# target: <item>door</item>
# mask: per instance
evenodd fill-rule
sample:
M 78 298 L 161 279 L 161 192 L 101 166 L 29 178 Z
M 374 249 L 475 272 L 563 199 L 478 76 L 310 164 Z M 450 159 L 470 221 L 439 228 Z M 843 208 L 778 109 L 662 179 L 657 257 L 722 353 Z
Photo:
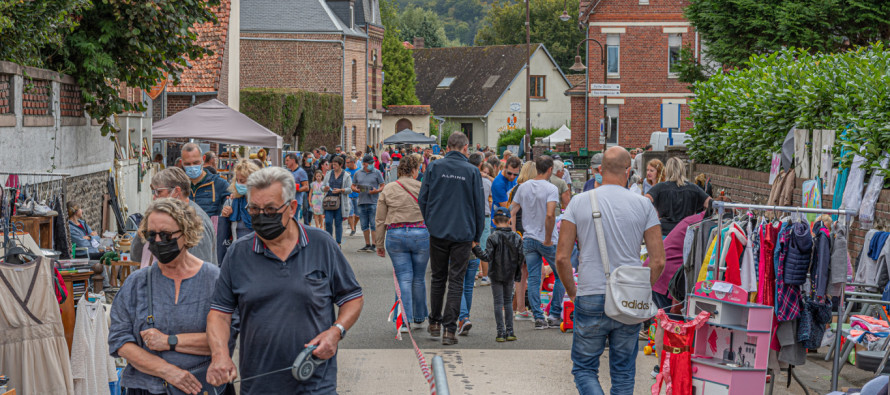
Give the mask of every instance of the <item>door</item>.
M 461 123 L 461 130 L 467 137 L 469 141 L 471 146 L 474 144 L 473 137 L 473 124 L 471 123 Z

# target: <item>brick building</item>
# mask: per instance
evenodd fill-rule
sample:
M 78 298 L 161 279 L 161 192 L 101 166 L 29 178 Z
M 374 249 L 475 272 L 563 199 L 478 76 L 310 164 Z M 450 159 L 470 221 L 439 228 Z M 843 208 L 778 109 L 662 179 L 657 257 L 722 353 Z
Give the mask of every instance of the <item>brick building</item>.
M 700 40 L 693 27 L 683 16 L 683 9 L 689 4 L 687 0 L 580 0 L 580 23 L 587 28 L 587 37 L 601 43 L 606 49 L 607 81 L 603 81 L 603 70 L 600 48 L 596 43 L 587 41 L 589 84 L 620 84 L 620 96 L 608 96 L 608 116 L 612 132 L 607 141 L 609 145 L 618 144 L 629 148 L 647 145 L 652 132 L 668 130 L 660 128 L 661 103 L 681 103 L 681 132 L 692 128 L 687 102 L 694 96 L 678 78 L 675 67 L 682 46 L 691 46 L 698 57 L 701 52 Z M 571 97 L 572 115 L 572 150 L 585 148 L 585 100 L 584 84 L 580 84 L 565 92 Z M 588 97 L 587 137 L 586 146 L 590 151 L 601 150 L 600 121 L 603 117 L 603 96 Z
M 381 52 L 384 28 L 380 19 L 378 0 L 244 0 L 241 18 L 241 83 L 243 87 L 297 89 L 315 92 L 340 94 L 343 98 L 344 126 L 340 141 L 347 149 L 354 147 L 361 149 L 380 140 L 380 129 L 382 118 L 382 71 Z
M 238 110 L 238 48 L 239 0 L 221 0 L 218 6 L 212 7 L 218 22 L 196 25 L 192 28 L 197 35 L 196 42 L 214 53 L 199 59 L 188 59 L 188 67 L 181 73 L 179 84 L 168 83 L 154 101 L 154 110 L 152 116 L 155 121 L 168 117 L 190 107 L 213 99 L 217 99 L 233 108 Z

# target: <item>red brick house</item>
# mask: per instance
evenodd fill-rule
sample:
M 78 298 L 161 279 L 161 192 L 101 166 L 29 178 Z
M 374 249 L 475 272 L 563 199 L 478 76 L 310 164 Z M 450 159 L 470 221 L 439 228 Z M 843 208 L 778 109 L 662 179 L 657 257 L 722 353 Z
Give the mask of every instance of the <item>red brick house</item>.
M 192 28 L 197 34 L 197 43 L 212 51 L 213 55 L 187 60 L 189 67 L 184 70 L 180 76 L 180 81 L 176 86 L 169 82 L 153 104 L 153 120 L 159 120 L 175 114 L 190 107 L 213 99 L 217 99 L 233 108 L 238 110 L 237 52 L 234 59 L 229 57 L 233 51 L 231 45 L 237 45 L 238 32 L 237 23 L 237 10 L 232 9 L 233 5 L 231 0 L 221 0 L 219 5 L 212 8 L 217 18 L 217 23 L 208 23 L 196 25 Z M 229 23 L 234 19 L 236 23 Z
M 322 93 L 334 93 L 342 96 L 344 105 L 344 126 L 340 141 L 347 150 L 354 146 L 361 150 L 379 140 L 382 117 L 382 71 L 381 52 L 384 29 L 381 21 L 378 0 L 243 0 L 241 10 L 241 58 L 240 81 L 242 87 L 297 89 Z
M 587 37 L 596 40 L 606 47 L 607 81 L 603 81 L 603 70 L 600 48 L 595 42 L 588 42 L 588 55 L 585 63 L 589 68 L 589 84 L 620 84 L 620 95 L 608 97 L 608 116 L 613 133 L 607 141 L 609 145 L 619 144 L 628 148 L 647 145 L 652 132 L 668 130 L 660 128 L 661 103 L 681 103 L 681 132 L 692 128 L 687 102 L 694 96 L 678 78 L 673 66 L 678 60 L 681 47 L 690 45 L 698 57 L 701 52 L 701 43 L 693 27 L 683 16 L 683 9 L 689 4 L 687 0 L 580 0 L 580 21 L 587 30 Z M 585 146 L 585 92 L 583 83 L 567 91 L 572 103 L 572 150 L 587 148 L 591 151 L 601 150 L 600 121 L 603 117 L 603 96 L 588 97 L 587 140 Z

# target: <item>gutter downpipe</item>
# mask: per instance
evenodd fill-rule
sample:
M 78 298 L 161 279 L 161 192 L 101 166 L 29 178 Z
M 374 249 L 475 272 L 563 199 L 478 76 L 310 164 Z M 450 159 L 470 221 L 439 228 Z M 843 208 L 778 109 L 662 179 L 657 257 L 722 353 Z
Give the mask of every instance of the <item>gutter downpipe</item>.
M 589 156 L 589 91 L 590 87 L 589 78 L 590 67 L 587 67 L 585 71 L 585 129 L 585 148 Z M 586 65 L 590 66 L 589 47 L 589 43 L 585 45 L 586 61 L 587 59 Z M 586 27 L 586 38 L 589 38 L 590 23 L 585 23 Z
M 303 42 L 332 43 L 340 44 L 342 51 L 341 82 L 341 96 L 344 101 L 343 117 L 344 123 L 341 128 L 341 145 L 344 138 L 346 129 L 345 120 L 345 102 L 346 98 L 345 93 L 345 66 L 346 62 L 345 57 L 345 44 L 346 34 L 344 33 L 341 40 L 319 39 L 308 39 L 286 38 L 253 37 L 241 37 L 240 40 L 269 41 L 280 41 Z
M 446 121 L 444 117 L 440 117 L 434 115 L 431 117 L 439 122 L 439 132 L 437 135 L 437 146 L 438 144 L 441 148 L 441 135 L 443 132 L 443 128 L 444 124 Z
M 365 26 L 366 39 L 365 56 L 365 63 L 364 67 L 365 71 L 364 75 L 365 87 L 365 106 L 366 130 L 365 147 L 358 147 L 364 152 L 368 146 L 368 142 L 370 133 L 369 108 L 369 98 L 368 75 L 368 51 L 370 47 L 370 31 L 369 24 L 366 23 Z

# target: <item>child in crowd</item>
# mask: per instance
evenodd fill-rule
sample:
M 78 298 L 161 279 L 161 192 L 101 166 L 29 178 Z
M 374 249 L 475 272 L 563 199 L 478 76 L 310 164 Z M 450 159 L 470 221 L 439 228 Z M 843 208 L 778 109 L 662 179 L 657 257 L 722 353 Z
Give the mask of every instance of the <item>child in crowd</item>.
M 520 280 L 521 274 L 521 263 L 525 260 L 522 251 L 522 239 L 517 233 L 512 231 L 509 224 L 509 211 L 503 207 L 498 207 L 492 216 L 495 227 L 488 239 L 486 251 L 482 250 L 478 245 L 473 247 L 473 252 L 478 259 L 490 262 L 489 275 L 494 302 L 494 310 L 497 327 L 496 342 L 513 341 L 517 340 L 513 327 L 513 314 L 512 307 L 514 282 Z
M 324 212 L 322 204 L 325 193 L 323 189 L 323 182 L 324 176 L 321 171 L 316 171 L 314 175 L 314 181 L 311 185 L 311 192 L 310 199 L 311 209 L 315 223 L 315 226 L 324 229 Z

